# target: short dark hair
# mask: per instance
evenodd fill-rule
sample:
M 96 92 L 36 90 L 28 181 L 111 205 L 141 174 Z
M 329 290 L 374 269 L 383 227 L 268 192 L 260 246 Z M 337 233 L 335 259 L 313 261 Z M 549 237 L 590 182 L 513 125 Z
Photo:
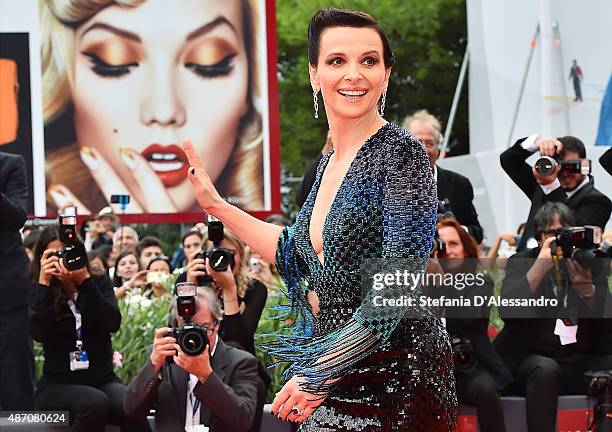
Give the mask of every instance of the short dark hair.
M 181 246 L 184 246 L 184 243 L 187 238 L 193 235 L 195 235 L 199 237 L 201 242 L 203 238 L 203 234 L 198 230 L 189 230 L 182 235 L 181 240 Z
M 560 223 L 564 226 L 576 226 L 576 221 L 574 213 L 568 206 L 560 202 L 547 202 L 539 209 L 534 218 L 534 224 L 538 239 L 541 233 L 547 230 L 549 226 L 553 223 L 556 215 L 558 215 Z
M 161 250 L 162 246 L 161 241 L 157 238 L 153 236 L 146 236 L 137 244 L 136 249 L 137 256 L 140 257 L 142 252 L 145 248 L 153 246 L 158 246 Z
M 586 151 L 584 143 L 579 139 L 573 136 L 566 136 L 562 137 L 557 138 L 563 145 L 562 157 L 566 151 L 572 151 L 577 153 L 581 159 L 586 159 Z
M 161 255 L 163 256 L 157 256 L 152 259 L 151 260 L 148 265 L 146 270 L 150 270 L 151 266 L 154 262 L 161 261 L 165 262 L 168 266 L 169 270 L 169 274 L 173 272 L 173 268 L 170 259 L 166 256 Z
M 340 27 L 370 28 L 376 31 L 379 35 L 381 39 L 383 47 L 383 59 L 386 68 L 392 67 L 394 60 L 394 56 L 391 49 L 389 41 L 384 31 L 377 21 L 370 15 L 365 12 L 347 9 L 331 8 L 317 10 L 311 19 L 308 28 L 308 57 L 310 65 L 317 65 L 319 56 L 321 35 L 326 28 Z

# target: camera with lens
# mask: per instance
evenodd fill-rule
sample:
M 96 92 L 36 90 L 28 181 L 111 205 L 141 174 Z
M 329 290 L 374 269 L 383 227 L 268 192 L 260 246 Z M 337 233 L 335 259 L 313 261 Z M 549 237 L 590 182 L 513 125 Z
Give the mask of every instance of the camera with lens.
M 213 247 L 209 250 L 200 252 L 196 257 L 197 258 L 208 259 L 210 267 L 217 272 L 224 272 L 229 267 L 233 268 L 235 263 L 233 251 L 220 246 L 220 244 L 224 238 L 224 227 L 222 222 L 217 220 L 210 220 L 208 223 L 208 239 L 213 242 Z M 211 283 L 213 279 L 208 275 L 198 278 L 198 286 L 206 285 Z
M 453 362 L 455 370 L 460 373 L 471 373 L 477 366 L 478 362 L 477 357 L 471 342 L 468 338 L 454 335 L 451 338 L 451 344 L 453 355 Z
M 436 251 L 438 257 L 442 257 L 445 255 L 446 251 L 446 246 L 445 241 L 441 239 L 437 230 L 436 228 L 436 232 L 433 241 L 433 247 L 432 252 Z
M 437 220 L 439 221 L 450 218 L 454 218 L 455 217 L 453 212 L 452 211 L 451 207 L 450 202 L 447 197 L 443 200 L 438 200 L 437 216 Z
M 597 402 L 594 408 L 594 418 L 595 430 L 599 432 L 612 432 L 612 370 L 607 370 L 603 371 L 589 371 L 585 372 L 585 378 L 587 378 L 589 383 L 588 387 L 590 396 L 596 398 Z
M 575 261 L 581 266 L 590 268 L 594 270 L 598 269 L 604 263 L 598 258 L 605 258 L 609 256 L 611 250 L 605 251 L 599 248 L 602 241 L 601 227 L 595 226 L 591 226 L 587 225 L 582 227 L 563 227 L 555 230 L 555 241 L 550 245 L 553 252 L 559 247 L 562 249 L 564 258 L 569 258 Z
M 200 355 L 208 346 L 207 329 L 197 324 L 191 322 L 191 318 L 196 312 L 196 286 L 192 283 L 187 282 L 185 283 L 178 283 L 175 289 L 177 313 L 184 319 L 184 324 L 177 327 L 173 327 L 166 335 L 176 338 L 177 343 L 185 354 L 192 356 Z
M 553 157 L 543 156 L 536 161 L 534 165 L 535 170 L 542 176 L 548 176 L 552 174 L 556 168 L 556 167 L 560 165 L 560 171 L 570 174 L 576 174 L 589 175 L 591 172 L 591 161 L 587 159 L 576 159 L 564 161 L 556 155 Z
M 59 227 L 58 229 L 59 239 L 64 245 L 63 249 L 55 252 L 54 255 L 60 258 L 63 262 L 65 267 L 71 271 L 77 270 L 85 267 L 88 261 L 86 251 L 82 242 L 78 239 L 76 230 L 77 220 L 77 216 L 76 207 L 67 207 L 62 214 L 59 215 Z

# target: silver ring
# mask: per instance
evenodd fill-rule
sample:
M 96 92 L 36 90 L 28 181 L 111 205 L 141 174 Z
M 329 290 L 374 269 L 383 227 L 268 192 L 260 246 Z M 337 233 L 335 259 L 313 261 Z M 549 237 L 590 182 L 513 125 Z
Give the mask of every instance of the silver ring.
M 299 408 L 297 405 L 293 405 L 291 409 L 291 413 L 298 416 L 302 416 L 304 414 L 304 410 Z

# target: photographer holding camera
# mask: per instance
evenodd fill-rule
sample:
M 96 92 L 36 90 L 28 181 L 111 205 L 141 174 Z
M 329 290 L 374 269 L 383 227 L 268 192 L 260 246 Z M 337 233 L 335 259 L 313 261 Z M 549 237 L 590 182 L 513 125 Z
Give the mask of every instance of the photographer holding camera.
M 216 293 L 209 287 L 196 287 L 192 283 L 177 284 L 177 303 L 172 309 L 171 315 L 175 325 L 180 324 L 178 328 L 165 327 L 157 329 L 147 362 L 129 385 L 123 402 L 126 413 L 133 418 L 145 418 L 151 408 L 155 408 L 155 430 L 159 432 L 182 430 L 195 430 L 200 425 L 207 426 L 211 432 L 237 432 L 250 430 L 256 414 L 256 401 L 260 383 L 257 373 L 257 360 L 251 354 L 225 344 L 218 335 L 219 327 L 223 317 Z
M 134 421 L 124 415 L 122 401 L 126 388 L 113 371 L 111 333 L 119 329 L 121 318 L 110 280 L 107 275 L 91 276 L 83 244 L 76 238 L 75 225 L 63 224 L 64 220 L 60 215 L 60 226 L 49 226 L 44 229 L 36 245 L 31 275 L 34 286 L 30 331 L 34 339 L 42 343 L 45 357 L 42 376 L 37 384 L 34 407 L 38 410 L 69 410 L 73 431 L 104 431 L 106 423 L 118 424 L 124 432 L 149 430 L 146 420 Z M 76 214 L 71 219 L 76 223 Z
M 250 277 L 250 271 L 245 244 L 230 231 L 226 229 L 217 221 L 209 222 L 209 230 L 204 234 L 202 252 L 190 261 L 186 269 L 186 277 L 179 277 L 179 281 L 184 280 L 195 283 L 199 286 L 210 285 L 215 287 L 223 305 L 224 317 L 220 332 L 224 340 L 238 343 L 251 354 L 255 354 L 254 335 L 267 299 L 267 288 L 263 283 L 256 279 Z M 215 265 L 216 259 L 211 260 L 211 253 L 217 250 L 226 254 L 220 259 L 221 267 Z
M 604 228 L 612 211 L 612 201 L 595 188 L 593 178 L 590 174 L 590 161 L 586 159 L 586 152 L 583 142 L 572 136 L 557 138 L 541 138 L 535 135 L 519 140 L 499 156 L 502 168 L 532 202 L 524 233 L 519 244 L 518 251 L 525 249 L 528 240 L 535 237 L 534 217 L 545 202 L 557 202 L 565 204 L 574 211 L 578 225 L 592 225 Z M 525 160 L 537 151 L 543 157 L 536 162 L 536 167 L 531 167 Z
M 458 399 L 462 403 L 477 407 L 478 423 L 481 432 L 505 432 L 504 415 L 500 393 L 513 380 L 512 376 L 498 356 L 489 339 L 487 332 L 490 309 L 486 304 L 479 306 L 471 304 L 470 306 L 448 307 L 444 310 L 446 328 L 450 336 L 453 351 L 454 369 Z M 451 274 L 455 276 L 461 274 L 476 275 L 479 263 L 478 248 L 474 238 L 466 232 L 455 219 L 445 219 L 437 223 L 439 241 L 445 245 L 443 249 L 434 251 L 428 267 L 431 273 Z M 483 283 L 474 278 L 472 283 L 443 285 L 427 288 L 427 294 L 433 297 L 443 296 L 448 299 L 464 298 L 473 301 L 476 296 L 492 296 L 494 282 L 487 274 L 480 274 Z
M 612 349 L 602 341 L 609 330 L 612 320 L 601 318 L 607 301 L 611 301 L 608 293 L 606 259 L 584 260 L 593 250 L 586 247 L 585 240 L 579 241 L 576 236 L 565 237 L 564 233 L 571 232 L 581 233 L 580 229 L 562 229 L 576 224 L 575 217 L 571 210 L 563 203 L 554 202 L 543 204 L 534 219 L 539 247 L 517 253 L 509 258 L 501 291 L 501 299 L 553 299 L 558 304 L 549 303 L 541 307 L 499 307 L 505 326 L 494 342 L 497 351 L 513 374 L 515 381 L 509 391 L 526 396 L 528 431 L 553 431 L 556 417 L 558 396 L 566 394 L 588 394 L 585 376 L 585 371 L 612 369 Z M 586 248 L 572 250 L 572 242 L 582 243 Z

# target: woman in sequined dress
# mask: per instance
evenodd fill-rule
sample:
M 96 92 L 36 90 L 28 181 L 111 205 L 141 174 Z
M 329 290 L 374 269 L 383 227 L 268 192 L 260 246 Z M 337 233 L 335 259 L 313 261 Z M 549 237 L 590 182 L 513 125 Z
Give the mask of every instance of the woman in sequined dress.
M 262 222 L 223 201 L 216 192 L 189 142 L 184 143 L 192 167 L 189 173 L 198 201 L 204 210 L 220 219 L 267 261 L 274 260 L 287 286 L 291 312 L 297 323 L 293 336 L 282 336 L 269 348 L 274 357 L 290 363 L 286 383 L 274 400 L 271 411 L 282 419 L 300 422 L 300 431 L 453 431 L 457 407 L 449 343 L 439 319 L 427 313 L 407 318 L 404 308 L 379 306 L 374 298 L 382 292 L 377 288 L 362 284 L 360 268 L 365 259 L 379 258 L 391 268 L 401 262 L 404 269 L 419 273 L 424 269 L 430 251 L 435 225 L 437 204 L 435 186 L 423 146 L 404 130 L 382 118 L 393 57 L 389 43 L 383 31 L 372 17 L 361 12 L 326 8 L 315 13 L 309 26 L 309 58 L 315 117 L 318 113 L 318 93 L 322 94 L 334 149 L 320 161 L 314 185 L 294 225 L 282 228 Z M 418 296 L 421 287 L 385 286 L 384 297 Z M 309 299 L 318 301 L 318 314 L 313 315 Z

